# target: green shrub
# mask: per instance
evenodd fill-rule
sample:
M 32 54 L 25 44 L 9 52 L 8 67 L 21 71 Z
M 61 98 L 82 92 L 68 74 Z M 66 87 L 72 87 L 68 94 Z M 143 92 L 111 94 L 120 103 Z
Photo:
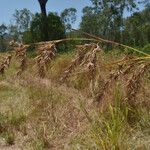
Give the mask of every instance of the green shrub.
M 142 50 L 142 51 L 148 54 L 150 54 L 150 44 L 145 45 Z

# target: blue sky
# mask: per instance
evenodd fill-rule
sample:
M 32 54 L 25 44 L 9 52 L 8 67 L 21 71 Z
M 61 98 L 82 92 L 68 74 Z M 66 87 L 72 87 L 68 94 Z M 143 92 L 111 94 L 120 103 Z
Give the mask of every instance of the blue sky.
M 40 6 L 39 8 L 38 0 L 0 0 L 0 24 L 5 23 L 5 24 L 9 24 L 11 19 L 12 19 L 12 14 L 14 13 L 15 9 L 20 9 L 25 8 L 29 9 L 32 13 L 39 12 L 40 12 Z M 47 7 L 47 11 L 52 11 L 60 13 L 61 12 L 66 8 L 73 7 L 77 9 L 78 11 L 76 25 L 75 23 L 74 27 L 78 27 L 80 20 L 81 20 L 82 12 L 83 7 L 84 7 L 91 4 L 90 1 L 91 0 L 48 0 Z
M 14 13 L 15 9 L 20 9 L 25 8 L 29 9 L 32 13 L 39 12 L 40 12 L 40 8 L 38 2 L 38 0 L 0 0 L 0 24 L 5 23 L 5 24 L 9 24 L 11 19 L 12 19 L 12 14 Z M 48 0 L 47 7 L 47 11 L 52 11 L 60 13 L 61 12 L 66 8 L 74 7 L 75 8 L 78 10 L 77 19 L 75 26 L 76 27 L 78 26 L 81 19 L 82 11 L 83 7 L 84 7 L 90 4 L 90 0 Z

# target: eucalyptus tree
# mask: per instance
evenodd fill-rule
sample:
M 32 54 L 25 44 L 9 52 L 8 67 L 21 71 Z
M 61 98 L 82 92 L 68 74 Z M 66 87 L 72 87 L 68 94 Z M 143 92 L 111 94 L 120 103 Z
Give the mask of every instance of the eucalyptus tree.
M 89 0 L 92 2 L 92 6 L 88 7 L 85 7 L 83 10 L 83 15 L 81 24 L 81 28 L 84 30 L 90 30 L 90 31 L 102 36 L 106 38 L 118 41 L 121 41 L 122 37 L 122 31 L 124 27 L 123 21 L 124 19 L 124 13 L 127 11 L 132 12 L 133 10 L 138 8 L 138 5 L 137 0 L 95 0 Z M 94 26 L 97 29 L 95 30 L 94 31 Z
M 22 39 L 24 32 L 28 31 L 29 29 L 30 31 L 30 26 L 33 16 L 33 15 L 30 10 L 29 10 L 25 8 L 18 10 L 17 8 L 13 14 L 11 22 L 9 26 L 8 25 L 8 30 L 9 34 L 14 40 L 18 41 L 22 41 Z
M 74 8 L 66 8 L 61 14 L 60 16 L 66 27 L 66 30 L 70 30 L 72 27 L 72 26 L 75 22 L 77 18 L 77 14 L 76 16 L 77 10 Z
M 30 25 L 33 15 L 30 10 L 29 10 L 25 8 L 24 9 L 18 10 L 16 8 L 14 15 L 13 13 L 13 17 L 14 25 L 18 28 L 16 29 L 20 32 L 23 32 L 29 29 L 30 27 Z
M 140 12 L 133 13 L 133 15 L 125 19 L 125 25 L 123 33 L 124 35 L 124 42 L 127 44 L 134 46 L 143 46 L 150 43 L 150 18 L 149 20 L 150 16 L 150 5 L 146 5 L 145 9 Z

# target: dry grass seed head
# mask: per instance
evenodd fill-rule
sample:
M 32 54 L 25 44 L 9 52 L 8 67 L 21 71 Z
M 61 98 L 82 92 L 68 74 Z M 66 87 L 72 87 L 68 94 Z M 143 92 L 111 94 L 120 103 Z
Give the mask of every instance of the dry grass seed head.
M 15 50 L 15 55 L 17 58 L 20 64 L 19 68 L 19 72 L 18 70 L 17 75 L 21 75 L 25 70 L 27 66 L 27 60 L 26 51 L 28 46 L 26 46 L 22 44 L 20 44 L 19 47 L 18 46 Z
M 150 64 L 144 64 L 140 65 L 140 66 L 127 82 L 126 87 L 126 97 L 128 101 L 131 106 L 134 106 L 136 97 L 139 91 L 141 86 L 142 78 L 147 71 Z
M 2 74 L 3 75 L 5 71 L 5 69 L 9 67 L 10 66 L 11 58 L 12 60 L 12 55 L 10 55 L 5 58 L 4 59 L 2 62 L 0 66 L 0 74 Z
M 46 74 L 47 69 L 48 71 L 48 66 L 52 59 L 53 60 L 55 58 L 57 50 L 55 44 L 53 43 L 49 44 L 45 44 L 39 47 L 38 50 L 38 57 L 37 55 L 36 59 L 38 70 L 38 75 L 42 78 L 44 78 Z
M 77 45 L 76 47 L 77 51 L 76 49 L 76 55 L 74 60 L 73 60 L 69 66 L 65 71 L 63 75 L 60 80 L 61 81 L 65 81 L 75 69 L 77 67 L 81 66 L 89 59 L 91 52 L 93 49 L 94 48 L 96 47 L 96 44 L 86 44 L 84 45 Z M 89 63 L 89 68 L 92 69 L 92 64 L 90 65 Z

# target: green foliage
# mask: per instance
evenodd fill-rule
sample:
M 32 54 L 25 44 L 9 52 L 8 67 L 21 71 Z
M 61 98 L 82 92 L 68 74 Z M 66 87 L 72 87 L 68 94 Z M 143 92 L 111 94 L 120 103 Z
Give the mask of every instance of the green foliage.
M 0 37 L 3 37 L 6 33 L 7 27 L 3 24 L 1 25 L 0 26 Z
M 27 49 L 27 57 L 31 58 L 35 58 L 37 55 L 36 46 L 31 44 Z
M 28 9 L 25 8 L 20 10 L 15 10 L 15 14 L 14 12 L 13 17 L 14 24 L 12 25 L 10 25 L 9 30 L 10 34 L 14 39 L 15 40 L 22 40 L 22 36 L 27 32 L 30 26 L 30 25 L 33 15 Z
M 48 36 L 48 40 L 55 40 L 60 39 L 65 37 L 65 28 L 60 18 L 57 14 L 51 13 L 49 13 L 47 17 L 48 29 L 47 27 Z M 32 42 L 36 42 L 43 41 L 44 34 L 42 29 L 42 25 L 43 23 L 41 22 L 43 17 L 42 15 L 37 13 L 34 17 L 31 23 L 31 28 Z
M 91 0 L 92 4 L 91 6 L 88 6 L 83 9 L 83 15 L 81 25 L 80 23 L 81 30 L 107 39 L 126 44 L 127 45 L 131 45 L 137 47 L 142 47 L 147 44 L 150 43 L 150 20 L 149 22 L 150 14 L 150 5 L 146 5 L 144 10 L 137 12 L 133 13 L 132 15 L 127 18 L 124 18 L 124 12 L 126 11 L 130 12 L 130 14 L 140 6 L 140 3 L 137 3 L 136 0 L 119 0 L 121 1 L 113 0 L 112 1 L 106 0 Z
M 28 30 L 29 31 L 25 31 L 23 34 L 23 38 L 22 39 L 23 43 L 28 44 L 30 44 L 32 41 L 32 35 L 30 31 Z
M 114 106 L 112 106 L 110 105 L 107 112 L 101 116 L 100 116 L 99 120 L 93 127 L 93 135 L 94 133 L 96 137 L 94 137 L 96 141 L 98 139 L 100 140 L 96 142 L 101 148 L 106 149 L 116 149 L 121 150 L 126 144 L 126 133 L 123 132 L 126 130 L 127 124 L 126 122 L 128 109 L 125 105 L 122 109 L 121 106 L 121 96 L 118 90 L 117 90 L 114 97 L 115 102 Z M 123 137 L 125 139 L 122 141 Z M 101 128 L 99 127 L 101 124 Z
M 66 27 L 66 30 L 70 30 L 72 28 L 72 24 L 74 24 L 76 20 L 77 16 L 76 17 L 77 10 L 74 8 L 70 8 L 66 9 L 62 12 L 60 16 L 61 16 L 61 18 L 64 23 Z
M 6 45 L 5 34 L 6 36 L 7 27 L 3 24 L 1 25 L 0 26 L 0 51 L 5 51 L 6 49 Z
M 13 15 L 15 23 L 16 27 L 17 25 L 17 30 L 20 32 L 24 32 L 25 31 L 30 27 L 30 23 L 32 19 L 33 14 L 27 9 L 25 8 L 21 10 L 15 10 L 15 13 Z
M 15 138 L 14 133 L 10 132 L 4 132 L 1 136 L 4 138 L 7 144 L 12 145 L 14 144 Z
M 125 25 L 123 33 L 124 40 L 123 40 L 125 44 L 131 45 L 134 46 L 138 46 L 142 47 L 147 44 L 150 43 L 150 20 L 149 22 L 150 14 L 150 6 L 146 6 L 146 7 L 143 11 L 134 13 L 134 14 L 126 19 L 125 20 Z
M 27 117 L 23 114 L 22 113 L 18 115 L 15 114 L 9 115 L 9 112 L 8 114 L 4 114 L 0 113 L 0 136 L 4 138 L 7 144 L 11 145 L 14 144 L 15 138 L 14 130 L 16 129 L 18 130 L 22 129 L 20 128 L 22 123 L 25 122 L 26 118 Z
M 48 24 L 49 38 L 51 40 L 55 40 L 60 39 L 65 37 L 65 28 L 62 22 L 60 17 L 56 14 L 52 13 L 49 13 L 48 16 L 47 20 L 48 18 Z
M 8 30 L 9 34 L 12 38 L 13 39 L 16 41 L 18 41 L 20 34 L 18 30 L 16 25 L 12 25 L 12 24 L 8 26 Z
M 34 141 L 32 141 L 31 147 L 32 145 L 33 149 L 38 150 L 42 150 L 46 147 L 45 146 L 42 140 L 38 139 L 34 139 Z
M 91 0 L 92 4 L 92 6 L 85 7 L 83 10 L 83 15 L 81 25 L 81 29 L 90 33 L 101 36 L 105 37 L 105 38 L 117 41 L 121 41 L 122 40 L 122 36 L 123 20 L 124 19 L 123 16 L 125 10 L 127 9 L 131 11 L 132 10 L 136 7 L 135 0 L 119 0 L 121 1 L 113 0 L 112 1 L 106 0 Z
M 81 109 L 85 115 L 91 126 L 90 129 L 90 137 L 92 141 L 95 145 L 95 149 L 102 149 L 106 150 L 109 149 L 114 150 L 118 150 L 127 149 L 127 144 L 128 132 L 124 132 L 127 131 L 128 123 L 127 124 L 128 109 L 127 105 L 124 104 L 123 108 L 122 105 L 122 94 L 118 88 L 120 87 L 117 87 L 114 95 L 113 104 L 111 104 L 108 106 L 106 111 L 91 115 L 90 114 L 86 109 L 82 102 L 81 103 L 80 105 Z
M 90 7 L 85 7 L 83 10 L 83 14 L 82 21 L 80 25 L 81 29 L 86 32 L 96 35 L 100 35 L 102 34 L 101 31 L 103 30 L 99 30 L 100 27 L 98 27 L 98 24 L 99 24 L 99 26 L 103 27 L 102 26 L 102 23 L 99 22 L 99 23 L 98 22 L 98 19 L 100 22 L 99 17 L 97 14 L 93 13 L 93 9 Z M 100 19 L 103 20 L 103 18 Z
M 146 44 L 142 50 L 144 52 L 148 54 L 150 54 L 150 44 L 147 44 L 147 46 Z
M 70 84 L 75 88 L 79 90 L 85 89 L 87 86 L 88 84 L 89 86 L 88 80 L 88 76 L 87 78 L 86 73 L 82 73 L 78 74 L 72 77 L 71 79 L 71 83 Z

